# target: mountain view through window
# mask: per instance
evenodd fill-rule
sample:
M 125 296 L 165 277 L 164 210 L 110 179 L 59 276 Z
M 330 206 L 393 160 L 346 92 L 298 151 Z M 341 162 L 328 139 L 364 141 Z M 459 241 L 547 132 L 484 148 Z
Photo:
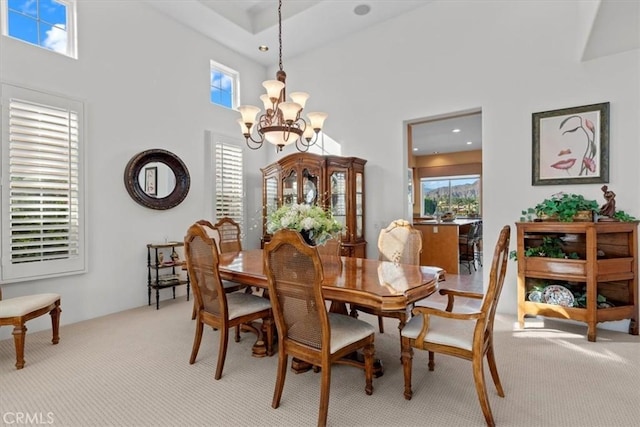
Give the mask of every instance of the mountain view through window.
M 452 212 L 458 217 L 476 216 L 480 214 L 480 175 L 471 175 L 473 176 L 455 177 L 421 178 L 421 187 L 422 215 L 427 216 L 441 214 L 448 212 Z

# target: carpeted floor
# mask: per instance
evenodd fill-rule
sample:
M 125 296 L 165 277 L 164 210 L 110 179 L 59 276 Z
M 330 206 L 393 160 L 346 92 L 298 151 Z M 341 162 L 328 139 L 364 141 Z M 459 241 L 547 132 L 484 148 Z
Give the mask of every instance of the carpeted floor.
M 316 425 L 320 376 L 311 372 L 298 375 L 288 372 L 280 409 L 270 408 L 278 357 L 251 358 L 252 335 L 244 334 L 240 344 L 231 340 L 222 379 L 213 380 L 218 344 L 218 332 L 206 328 L 198 359 L 194 365 L 188 364 L 194 332 L 190 303 L 180 299 L 163 302 L 159 311 L 147 306 L 62 327 L 60 344 L 52 346 L 50 331 L 28 334 L 25 354 L 26 367 L 18 372 L 14 367 L 15 354 L 12 340 L 0 341 L 0 425 L 43 424 L 58 426 L 296 426 Z M 497 426 L 573 426 L 579 427 L 637 426 L 640 418 L 640 338 L 619 332 L 599 330 L 596 344 L 585 340 L 586 327 L 567 322 L 533 319 L 525 330 L 518 330 L 513 317 L 500 315 L 496 319 L 495 344 L 497 361 L 506 397 L 498 398 L 488 375 L 490 400 Z M 376 355 L 384 361 L 385 375 L 374 380 L 374 395 L 365 395 L 363 373 L 354 367 L 338 366 L 333 367 L 328 425 L 340 426 L 484 426 L 484 420 L 478 403 L 469 362 L 445 356 L 436 357 L 436 371 L 427 372 L 427 353 L 416 351 L 413 376 L 413 399 L 408 401 L 403 398 L 403 381 L 396 321 L 385 319 L 386 334 L 376 334 Z M 376 324 L 376 318 L 363 314 L 361 318 Z

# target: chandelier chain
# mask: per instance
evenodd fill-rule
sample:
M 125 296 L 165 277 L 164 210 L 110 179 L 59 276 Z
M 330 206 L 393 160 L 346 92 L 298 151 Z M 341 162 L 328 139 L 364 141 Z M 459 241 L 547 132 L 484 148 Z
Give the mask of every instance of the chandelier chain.
M 282 0 L 278 0 L 278 7 L 279 70 L 276 74 L 276 80 L 268 80 L 262 83 L 267 90 L 267 94 L 260 97 L 264 104 L 265 111 L 261 113 L 260 108 L 250 105 L 244 105 L 237 107 L 242 117 L 238 120 L 247 144 L 250 149 L 259 149 L 266 140 L 276 146 L 276 152 L 282 151 L 284 146 L 295 143 L 295 147 L 301 152 L 308 151 L 310 146 L 315 144 L 327 114 L 320 112 L 310 112 L 306 121 L 302 116 L 302 112 L 309 94 L 302 92 L 291 93 L 291 101 L 287 101 L 285 89 L 286 74 L 283 69 L 282 52 L 283 47 L 282 38 Z M 254 128 L 257 134 L 255 138 L 251 135 Z
M 280 71 L 283 71 L 282 56 L 282 21 L 281 14 L 282 0 L 279 0 L 278 14 L 279 30 L 279 67 Z

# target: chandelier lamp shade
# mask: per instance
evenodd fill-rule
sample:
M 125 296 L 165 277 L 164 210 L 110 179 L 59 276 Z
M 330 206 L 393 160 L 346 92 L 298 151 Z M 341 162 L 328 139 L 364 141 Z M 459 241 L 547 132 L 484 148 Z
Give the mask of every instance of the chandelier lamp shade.
M 263 113 L 259 107 L 251 105 L 242 105 L 238 107 L 241 117 L 238 121 L 247 144 L 250 149 L 259 149 L 263 144 L 265 140 L 274 145 L 277 152 L 282 151 L 283 147 L 294 143 L 298 151 L 305 152 L 317 141 L 319 133 L 328 114 L 320 112 L 312 112 L 306 113 L 307 119 L 301 117 L 310 94 L 303 92 L 293 92 L 289 94 L 290 101 L 286 97 L 286 74 L 283 70 L 282 59 L 282 21 L 281 14 L 282 0 L 279 0 L 278 14 L 279 32 L 279 70 L 276 74 L 276 80 L 267 80 L 262 83 L 267 93 L 260 96 L 264 109 Z

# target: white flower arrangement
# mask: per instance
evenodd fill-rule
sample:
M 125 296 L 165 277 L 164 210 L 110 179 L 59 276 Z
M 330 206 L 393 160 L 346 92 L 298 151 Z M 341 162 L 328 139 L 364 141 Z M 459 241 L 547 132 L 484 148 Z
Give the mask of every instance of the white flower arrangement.
M 300 232 L 307 232 L 310 239 L 317 244 L 322 245 L 328 240 L 339 236 L 343 229 L 343 225 L 335 219 L 331 213 L 316 205 L 298 204 L 293 204 L 282 206 L 267 216 L 267 233 L 272 234 L 281 229 L 291 229 Z

